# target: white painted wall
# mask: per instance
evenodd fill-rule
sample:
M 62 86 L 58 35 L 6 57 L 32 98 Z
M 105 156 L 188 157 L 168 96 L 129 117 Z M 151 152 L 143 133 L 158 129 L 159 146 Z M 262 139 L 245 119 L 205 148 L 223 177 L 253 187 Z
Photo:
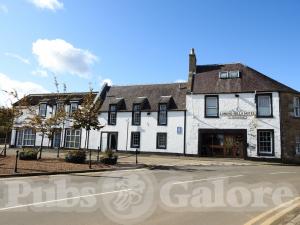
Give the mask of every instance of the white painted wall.
M 214 118 L 205 118 L 205 95 L 187 95 L 186 99 L 187 111 L 187 154 L 198 154 L 198 129 L 247 129 L 247 141 L 249 145 L 247 152 L 249 157 L 257 157 L 257 129 L 274 129 L 274 137 L 275 141 L 274 145 L 275 149 L 275 158 L 281 158 L 281 146 L 280 123 L 279 98 L 279 93 L 275 92 L 273 93 L 273 118 L 260 118 L 250 117 L 247 119 L 230 119 L 226 117 Z M 237 108 L 238 104 L 238 100 L 235 96 L 235 94 L 219 94 L 219 112 L 230 111 Z M 239 105 L 241 110 L 256 112 L 255 93 L 239 93 Z
M 183 154 L 184 136 L 184 111 L 168 111 L 168 126 L 157 126 L 157 112 L 151 112 L 151 115 L 147 115 L 147 112 L 141 112 L 141 126 L 132 126 L 132 112 L 117 112 L 117 124 L 114 126 L 108 125 L 108 113 L 105 112 L 100 115 L 99 119 L 101 123 L 107 125 L 100 131 L 105 132 L 118 132 L 118 150 L 130 151 L 134 151 L 136 150 L 131 148 L 131 132 L 137 131 L 141 132 L 140 141 L 140 151 L 145 152 L 157 152 L 176 153 Z M 156 136 L 157 132 L 167 132 L 167 149 L 156 149 Z M 92 143 L 98 143 L 99 138 L 95 135 Z M 177 134 L 177 127 L 182 127 L 182 134 Z M 128 136 L 126 135 L 128 130 Z

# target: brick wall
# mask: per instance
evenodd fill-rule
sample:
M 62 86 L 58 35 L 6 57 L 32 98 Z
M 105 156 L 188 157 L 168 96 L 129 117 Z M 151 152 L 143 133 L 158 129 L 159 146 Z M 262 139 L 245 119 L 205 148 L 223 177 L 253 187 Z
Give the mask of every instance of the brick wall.
M 280 98 L 281 120 L 281 124 L 282 146 L 282 158 L 283 162 L 294 163 L 300 163 L 300 155 L 296 155 L 296 135 L 300 135 L 300 118 L 296 118 L 294 115 L 294 107 L 293 100 L 294 102 L 294 97 L 300 97 L 300 95 L 295 94 L 291 93 L 280 93 Z

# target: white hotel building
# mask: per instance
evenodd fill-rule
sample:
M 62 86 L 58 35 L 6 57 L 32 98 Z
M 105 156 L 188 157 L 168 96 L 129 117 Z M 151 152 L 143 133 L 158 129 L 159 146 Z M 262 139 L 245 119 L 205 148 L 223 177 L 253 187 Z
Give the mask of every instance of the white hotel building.
M 229 64 L 197 65 L 194 50 L 189 54 L 189 74 L 187 83 L 120 86 L 104 86 L 100 93 L 103 103 L 99 113 L 99 121 L 105 126 L 99 131 L 91 131 L 90 140 L 90 148 L 97 150 L 114 149 L 120 151 L 134 151 L 138 149 L 142 152 L 180 154 L 184 155 L 244 158 L 268 159 L 300 162 L 300 93 L 272 79 L 249 67 L 239 63 Z M 79 107 L 83 97 L 86 93 L 68 93 L 62 102 L 55 101 L 55 94 L 30 95 L 31 103 L 35 105 L 40 114 L 46 117 L 52 115 L 58 106 L 63 107 L 71 113 Z M 46 146 L 66 148 L 85 148 L 85 131 L 80 129 L 75 131 L 72 127 L 72 118 L 66 122 L 57 131 L 52 140 L 45 139 L 43 145 Z M 19 118 L 12 132 L 11 147 L 30 146 L 41 146 L 41 136 L 32 129 L 22 128 L 22 118 Z

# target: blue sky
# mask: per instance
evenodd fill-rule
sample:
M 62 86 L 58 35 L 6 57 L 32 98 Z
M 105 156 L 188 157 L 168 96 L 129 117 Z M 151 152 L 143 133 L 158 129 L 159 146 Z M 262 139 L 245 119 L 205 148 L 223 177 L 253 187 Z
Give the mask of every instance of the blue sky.
M 180 0 L 26 0 L 0 0 L 0 88 L 17 88 L 25 92 L 29 90 L 37 92 L 45 90 L 54 92 L 53 75 L 56 74 L 59 82 L 66 83 L 68 91 L 87 91 L 90 83 L 97 90 L 104 79 L 110 79 L 115 84 L 164 83 L 187 79 L 189 49 L 195 47 L 199 64 L 241 62 L 258 70 L 300 91 L 300 41 L 300 2 L 296 0 L 225 0 Z

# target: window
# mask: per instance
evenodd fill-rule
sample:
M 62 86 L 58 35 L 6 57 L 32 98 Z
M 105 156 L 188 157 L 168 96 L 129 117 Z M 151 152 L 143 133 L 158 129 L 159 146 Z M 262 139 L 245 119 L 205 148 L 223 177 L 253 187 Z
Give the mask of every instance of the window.
M 157 149 L 166 149 L 167 147 L 167 133 L 157 133 Z
M 300 155 L 300 135 L 296 136 L 296 154 L 299 155 Z
M 53 137 L 53 147 L 56 148 L 60 148 L 61 138 L 61 131 L 55 131 Z
M 133 104 L 132 120 L 132 125 L 140 125 L 141 123 L 141 105 L 139 104 Z
M 18 131 L 17 140 L 17 146 L 34 146 L 35 144 L 36 135 L 34 130 L 32 129 L 22 129 Z
M 257 134 L 258 142 L 258 155 L 267 156 L 273 156 L 274 154 L 274 131 L 272 130 L 258 130 L 258 136 Z
M 140 148 L 140 132 L 132 132 L 131 135 L 131 148 Z
M 205 117 L 208 118 L 218 118 L 219 116 L 219 100 L 218 96 L 205 96 Z
M 108 119 L 108 124 L 111 125 L 116 125 L 117 115 L 117 106 L 115 105 L 111 105 L 109 106 Z
M 158 119 L 158 125 L 167 125 L 167 104 L 159 104 Z
M 261 94 L 256 96 L 257 112 L 257 117 L 271 117 L 273 116 L 272 103 L 272 94 Z
M 76 129 L 66 129 L 65 138 L 65 147 L 68 148 L 80 148 L 81 131 L 82 130 Z
M 221 71 L 223 72 L 219 72 L 219 78 L 222 79 L 229 79 L 240 78 L 240 71 Z
M 42 117 L 46 117 L 47 109 L 47 104 L 45 103 L 41 103 L 39 107 L 39 115 Z
M 294 97 L 294 116 L 296 117 L 300 117 L 300 97 Z
M 76 102 L 74 102 L 70 104 L 69 116 L 73 116 L 72 115 L 78 108 L 78 103 Z

